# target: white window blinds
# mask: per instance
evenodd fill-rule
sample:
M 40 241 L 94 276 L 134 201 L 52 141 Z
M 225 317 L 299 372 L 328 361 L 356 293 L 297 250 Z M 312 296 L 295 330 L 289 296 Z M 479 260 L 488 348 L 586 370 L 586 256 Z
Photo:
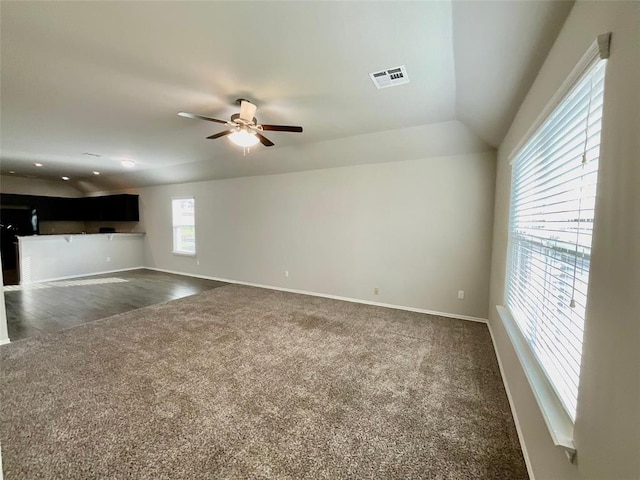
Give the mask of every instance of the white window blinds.
M 558 104 L 516 156 L 513 162 L 509 239 L 509 261 L 506 298 L 507 304 L 523 335 L 571 419 L 575 418 L 582 349 L 583 329 L 586 311 L 591 245 L 597 182 L 606 60 L 596 60 Z
M 192 197 L 188 198 L 178 198 L 172 199 L 172 213 L 173 235 L 173 253 L 192 255 L 196 254 L 195 229 L 195 199 Z

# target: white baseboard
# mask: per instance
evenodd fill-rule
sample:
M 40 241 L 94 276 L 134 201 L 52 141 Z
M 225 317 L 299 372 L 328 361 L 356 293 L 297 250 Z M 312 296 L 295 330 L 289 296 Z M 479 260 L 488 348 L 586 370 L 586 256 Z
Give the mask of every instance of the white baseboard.
M 261 284 L 196 274 L 187 273 L 176 271 L 152 267 L 143 267 L 150 270 L 205 279 L 255 287 L 313 296 L 363 304 L 383 307 L 414 312 L 434 315 L 464 320 L 478 322 L 487 324 L 488 320 L 484 318 L 463 315 L 429 310 L 406 306 L 376 302 L 354 298 L 301 290 Z
M 499 352 L 497 348 L 491 325 L 488 321 L 487 323 L 499 367 L 500 372 L 505 389 L 516 428 L 516 430 L 530 480 L 535 480 L 532 467 L 524 439 L 517 413 L 506 376 L 504 371 L 503 366 Z
M 135 267 L 131 267 L 120 269 L 103 271 L 87 273 L 75 275 L 59 277 L 43 279 L 38 280 L 25 283 L 21 282 L 20 284 L 25 286 L 48 282 L 58 281 L 79 278 L 96 275 L 108 274 L 122 272 L 126 271 L 137 270 L 147 268 L 143 266 L 137 266 Z
M 10 339 L 8 338 L 6 339 L 4 339 L 0 340 L 0 345 L 3 345 L 11 343 Z

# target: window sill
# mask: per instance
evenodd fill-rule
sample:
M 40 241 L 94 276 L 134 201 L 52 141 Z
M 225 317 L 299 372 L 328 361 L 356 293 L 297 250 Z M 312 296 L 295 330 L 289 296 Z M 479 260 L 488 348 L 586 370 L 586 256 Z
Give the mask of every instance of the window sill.
M 196 253 L 183 252 L 177 251 L 172 251 L 171 253 L 174 255 L 191 257 L 195 257 L 197 256 Z
M 573 440 L 574 423 L 564 409 L 557 395 L 533 354 L 509 310 L 503 306 L 496 306 L 498 313 L 512 344 L 532 390 L 551 436 L 555 445 L 563 448 L 570 462 L 573 462 L 576 452 Z

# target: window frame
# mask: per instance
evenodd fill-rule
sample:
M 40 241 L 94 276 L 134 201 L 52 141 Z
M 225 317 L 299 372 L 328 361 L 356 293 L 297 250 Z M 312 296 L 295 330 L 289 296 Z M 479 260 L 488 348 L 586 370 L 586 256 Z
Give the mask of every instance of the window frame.
M 172 197 L 170 205 L 171 205 L 172 245 L 171 253 L 178 256 L 195 257 L 197 256 L 197 245 L 196 234 L 197 230 L 196 225 L 196 201 L 195 196 L 191 195 L 192 196 L 180 196 Z M 180 200 L 193 200 L 193 219 L 194 241 L 194 250 L 193 252 L 181 250 L 177 250 L 176 239 L 176 229 L 183 225 L 175 225 L 174 210 L 173 208 L 174 202 Z
M 555 388 L 547 375 L 516 320 L 507 305 L 507 294 L 509 287 L 512 258 L 512 218 L 513 192 L 510 188 L 509 209 L 509 217 L 504 290 L 503 295 L 503 305 L 496 306 L 500 318 L 530 386 L 555 445 L 563 448 L 570 462 L 574 461 L 576 450 L 573 438 L 575 422 L 568 413 Z M 601 61 L 609 57 L 610 32 L 597 37 L 579 62 L 509 156 L 512 167 L 514 160 L 529 144 L 537 132 L 568 96 L 576 85 Z M 512 187 L 514 178 L 513 171 L 511 177 Z M 606 65 L 604 65 L 605 77 L 606 83 Z M 588 315 L 588 304 L 585 322 Z M 579 391 L 577 401 L 579 406 Z

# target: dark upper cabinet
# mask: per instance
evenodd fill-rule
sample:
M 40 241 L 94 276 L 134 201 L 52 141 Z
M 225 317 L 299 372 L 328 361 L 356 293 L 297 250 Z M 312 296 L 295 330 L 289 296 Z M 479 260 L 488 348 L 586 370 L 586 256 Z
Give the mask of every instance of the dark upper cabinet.
M 79 198 L 72 198 L 52 197 L 52 202 L 53 218 L 50 220 L 69 221 L 83 221 L 84 212 L 82 208 L 82 203 Z M 39 216 L 41 218 L 40 213 Z
M 28 206 L 36 209 L 40 221 L 139 221 L 138 195 L 126 194 L 93 197 L 71 198 L 8 194 L 1 194 L 0 203 L 3 205 Z
M 82 208 L 84 215 L 86 221 L 97 221 L 101 220 L 102 204 L 103 203 L 102 198 L 104 197 L 87 197 L 82 199 Z
M 57 197 L 52 197 L 12 194 L 1 194 L 0 203 L 3 206 L 14 206 L 36 208 L 39 220 L 53 220 L 55 219 L 57 207 L 56 203 Z
M 122 194 L 120 195 L 114 195 L 99 197 L 100 201 L 99 207 L 100 209 L 100 220 L 105 221 L 139 221 L 138 195 Z

